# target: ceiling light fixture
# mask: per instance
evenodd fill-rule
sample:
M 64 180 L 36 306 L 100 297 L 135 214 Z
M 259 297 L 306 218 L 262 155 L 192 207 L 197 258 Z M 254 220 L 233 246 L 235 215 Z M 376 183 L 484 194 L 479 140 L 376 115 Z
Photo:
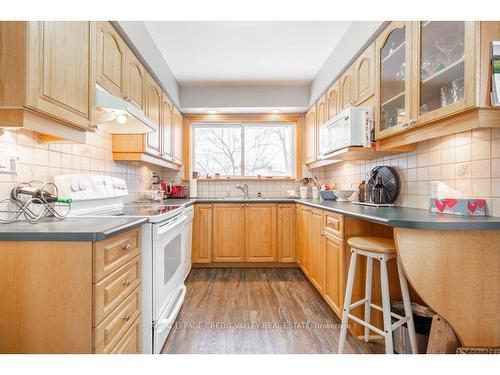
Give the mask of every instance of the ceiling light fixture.
M 218 111 L 211 109 L 213 110 L 208 110 L 207 113 L 210 114 L 216 114 L 217 112 Z
M 116 121 L 121 124 L 125 124 L 127 122 L 128 118 L 128 116 L 124 114 L 120 114 L 116 116 Z

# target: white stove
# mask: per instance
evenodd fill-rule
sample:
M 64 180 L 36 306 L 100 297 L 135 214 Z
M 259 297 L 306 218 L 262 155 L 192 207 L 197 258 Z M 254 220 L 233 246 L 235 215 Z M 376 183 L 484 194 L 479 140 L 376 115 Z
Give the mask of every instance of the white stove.
M 141 255 L 142 267 L 142 353 L 154 354 L 160 353 L 183 302 L 186 290 L 184 282 L 191 269 L 191 247 L 193 208 L 179 205 L 135 203 L 123 203 L 128 196 L 127 183 L 122 179 L 101 175 L 73 175 L 55 176 L 54 181 L 58 188 L 60 196 L 71 197 L 73 201 L 70 216 L 119 216 L 148 217 L 148 222 L 142 226 L 141 235 L 142 251 Z

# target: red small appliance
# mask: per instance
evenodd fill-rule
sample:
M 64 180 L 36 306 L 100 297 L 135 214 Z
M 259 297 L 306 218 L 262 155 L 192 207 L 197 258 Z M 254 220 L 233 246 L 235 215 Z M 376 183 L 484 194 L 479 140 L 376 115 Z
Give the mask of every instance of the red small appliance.
M 188 198 L 188 186 L 184 185 L 170 185 L 164 190 L 167 198 Z

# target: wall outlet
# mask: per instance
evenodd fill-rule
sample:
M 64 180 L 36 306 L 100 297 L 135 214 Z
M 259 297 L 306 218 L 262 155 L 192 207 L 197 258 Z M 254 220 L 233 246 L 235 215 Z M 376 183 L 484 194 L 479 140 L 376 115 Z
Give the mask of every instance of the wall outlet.
M 17 172 L 17 165 L 18 157 L 16 152 L 14 151 L 0 151 L 0 173 L 7 174 L 16 174 Z

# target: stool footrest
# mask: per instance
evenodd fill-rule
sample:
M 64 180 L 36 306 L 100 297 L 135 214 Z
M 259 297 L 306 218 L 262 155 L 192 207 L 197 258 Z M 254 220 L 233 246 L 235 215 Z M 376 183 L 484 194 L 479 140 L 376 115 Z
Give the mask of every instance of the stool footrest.
M 349 319 L 351 319 L 356 322 L 369 329 L 379 334 L 380 335 L 385 337 L 385 332 L 374 326 L 351 314 L 348 314 Z
M 391 326 L 391 330 L 393 331 L 400 327 L 401 326 L 405 323 L 409 321 L 411 319 L 408 317 L 403 317 L 403 318 L 399 320 L 393 324 Z
M 364 298 L 350 305 L 350 310 L 351 310 L 359 306 L 367 303 L 369 299 L 365 298 Z M 375 309 L 381 312 L 383 312 L 383 311 L 382 307 L 372 303 L 370 303 L 370 307 Z M 392 316 L 397 319 L 401 320 L 406 318 L 402 316 L 391 311 L 391 316 Z

